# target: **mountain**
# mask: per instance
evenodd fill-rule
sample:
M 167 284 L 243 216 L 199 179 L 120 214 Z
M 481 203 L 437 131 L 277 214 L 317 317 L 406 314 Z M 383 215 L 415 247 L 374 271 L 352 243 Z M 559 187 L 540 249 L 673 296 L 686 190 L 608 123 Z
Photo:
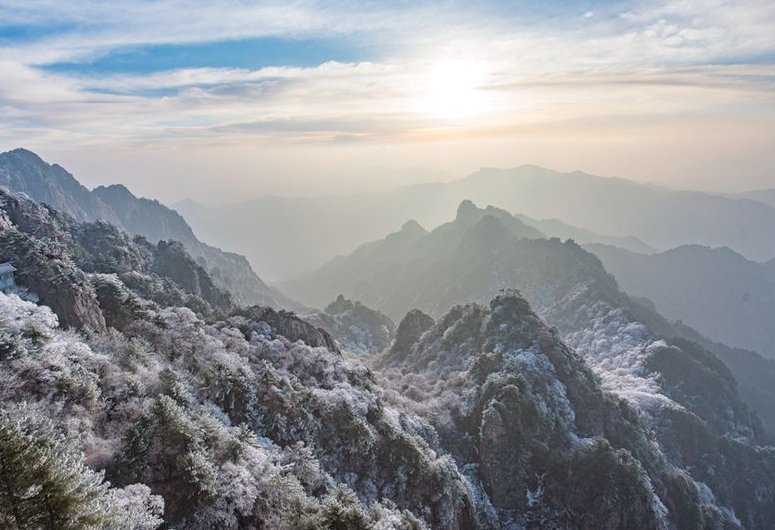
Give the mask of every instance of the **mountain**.
M 79 222 L 48 207 L 37 204 L 25 195 L 16 195 L 0 190 L 0 262 L 12 262 L 16 268 L 15 280 L 22 293 L 29 293 L 31 297 L 52 309 L 63 326 L 99 332 L 111 326 L 120 328 L 132 315 L 136 317 L 145 311 L 134 298 L 139 295 L 152 304 L 186 306 L 204 315 L 212 315 L 230 311 L 235 308 L 231 295 L 218 287 L 207 272 L 186 251 L 181 243 L 161 241 L 154 245 L 140 236 L 132 237 L 106 222 Z M 135 293 L 122 292 L 124 284 Z
M 274 280 L 287 280 L 321 266 L 336 256 L 348 254 L 364 241 L 374 240 L 394 231 L 407 219 L 413 219 L 423 226 L 433 228 L 451 218 L 460 202 L 468 198 L 479 204 L 488 204 L 525 216 L 524 221 L 550 236 L 570 237 L 581 243 L 603 243 L 646 253 L 692 243 L 716 247 L 727 246 L 753 260 L 768 260 L 775 257 L 775 241 L 771 236 L 771 227 L 775 225 L 775 208 L 744 198 L 732 198 L 697 192 L 676 190 L 637 183 L 622 179 L 598 177 L 581 172 L 565 173 L 533 166 L 524 166 L 513 169 L 483 169 L 465 178 L 450 182 L 407 186 L 389 192 L 368 194 L 323 196 L 312 198 L 265 197 L 241 203 L 209 208 L 189 201 L 174 205 L 200 235 L 224 248 L 243 251 L 255 268 Z M 528 220 L 560 219 L 562 223 Z M 248 234 L 246 226 L 255 227 Z
M 85 221 L 101 218 L 115 223 L 119 219 L 109 208 L 63 168 L 56 164 L 50 165 L 45 163 L 33 152 L 20 148 L 0 154 L 0 185 L 14 191 L 23 193 L 42 203 L 48 204 L 60 211 L 68 213 L 78 220 Z
M 393 321 L 389 317 L 358 302 L 346 299 L 340 295 L 337 299 L 326 306 L 324 311 L 306 313 L 302 315 L 305 320 L 321 329 L 326 330 L 335 340 L 337 344 L 342 350 L 359 355 L 379 353 L 388 348 L 392 343 L 396 327 Z
M 472 210 L 469 203 L 463 203 L 455 220 L 425 234 L 413 229 L 410 238 L 395 233 L 381 242 L 372 242 L 296 281 L 285 284 L 286 290 L 306 302 L 314 305 L 334 291 L 363 301 L 393 317 L 415 308 L 437 317 L 457 303 L 485 303 L 504 289 L 519 289 L 540 316 L 556 327 L 565 340 L 580 353 L 606 389 L 644 413 L 655 427 L 664 453 L 691 473 L 703 458 L 704 449 L 728 437 L 752 439 L 753 447 L 771 438 L 775 428 L 772 380 L 748 378 L 754 365 L 772 375 L 773 363 L 751 352 L 742 352 L 711 342 L 687 327 L 673 325 L 652 309 L 622 293 L 599 259 L 570 240 L 517 238 L 497 216 L 486 214 L 498 209 Z M 754 407 L 767 434 L 759 434 L 759 421 L 747 408 Z
M 716 341 L 758 352 L 770 358 L 775 358 L 775 330 L 772 325 L 772 316 L 775 312 L 775 267 L 770 264 L 752 262 L 728 248 L 711 248 L 695 245 L 686 245 L 661 253 L 646 255 L 604 245 L 589 245 L 585 247 L 598 256 L 607 270 L 616 277 L 622 289 L 631 294 L 652 300 L 661 314 L 672 320 L 680 320 Z
M 744 475 L 726 460 L 736 453 L 749 454 L 746 448 L 729 446 L 727 441 L 701 442 L 704 462 L 689 473 L 673 465 L 653 440 L 647 420 L 622 400 L 602 390 L 592 370 L 531 309 L 527 302 L 516 293 L 505 293 L 485 305 L 471 304 L 455 307 L 435 322 L 426 316 L 420 329 L 418 313 L 409 314 L 398 329 L 420 331 L 412 337 L 400 336 L 396 345 L 377 359 L 375 369 L 389 389 L 385 399 L 428 420 L 437 431 L 441 445 L 449 450 L 460 469 L 486 493 L 486 505 L 479 506 L 481 517 L 499 528 L 736 528 L 749 501 L 727 487 L 725 482 Z M 684 410 L 668 407 L 672 421 L 690 421 L 697 428 L 689 437 L 702 430 Z M 742 525 L 757 527 L 769 520 L 757 506 L 755 520 L 744 514 Z M 771 469 L 773 454 L 768 452 L 757 464 Z
M 260 306 L 236 307 L 180 244 L 133 237 L 105 221 L 81 222 L 19 194 L 0 193 L 0 259 L 13 259 L 19 272 L 17 293 L 0 293 L 0 507 L 2 526 L 136 530 L 230 528 L 400 530 L 493 530 L 505 528 L 685 528 L 768 528 L 773 521 L 775 453 L 752 445 L 758 428 L 754 419 L 736 399 L 733 382 L 722 367 L 690 348 L 662 347 L 662 353 L 691 364 L 682 392 L 706 390 L 692 410 L 718 409 L 722 414 L 701 417 L 678 405 L 666 405 L 655 423 L 624 399 L 605 390 L 585 361 L 514 292 L 501 294 L 485 305 L 456 306 L 437 320 L 413 310 L 403 318 L 390 347 L 380 354 L 345 358 L 328 333 L 288 312 Z M 392 336 L 391 321 L 362 305 L 339 296 L 324 312 L 340 327 L 373 323 L 352 336 L 361 339 L 381 326 Z M 491 208 L 486 216 L 468 202 L 460 208 L 461 222 L 472 229 L 506 214 Z M 502 232 L 535 235 L 518 220 L 503 220 Z M 735 426 L 735 437 L 717 436 L 716 430 Z M 64 320 L 79 313 L 75 306 L 89 311 L 90 318 Z M 423 230 L 410 223 L 406 230 L 422 238 Z M 682 432 L 667 420 L 689 425 Z M 451 226 L 442 237 L 455 240 Z
M 101 186 L 90 192 L 69 173 L 60 166 L 48 164 L 34 153 L 23 148 L 0 154 L 0 186 L 16 192 L 24 193 L 35 201 L 49 205 L 58 211 L 70 215 L 78 221 L 89 221 L 104 220 L 132 235 L 141 235 L 153 244 L 163 240 L 172 240 L 181 242 L 192 256 L 198 259 L 221 287 L 227 289 L 238 302 L 245 304 L 264 304 L 299 309 L 297 304 L 263 282 L 255 273 L 246 259 L 240 255 L 223 251 L 199 241 L 190 227 L 178 213 L 154 200 L 136 197 L 122 185 Z
M 732 195 L 731 197 L 749 199 L 775 208 L 775 189 L 762 189 L 760 190 L 756 190 L 739 194 Z

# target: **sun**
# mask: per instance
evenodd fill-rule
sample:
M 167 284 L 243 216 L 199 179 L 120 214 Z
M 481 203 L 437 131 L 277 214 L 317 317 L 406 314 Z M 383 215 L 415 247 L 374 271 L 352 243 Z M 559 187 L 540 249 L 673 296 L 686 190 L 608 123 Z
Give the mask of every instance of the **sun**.
M 486 77 L 486 71 L 485 66 L 477 62 L 462 60 L 445 60 L 433 64 L 426 74 L 421 98 L 419 104 L 420 111 L 438 118 L 449 119 L 471 118 L 483 114 L 488 108 L 488 95 L 482 87 Z

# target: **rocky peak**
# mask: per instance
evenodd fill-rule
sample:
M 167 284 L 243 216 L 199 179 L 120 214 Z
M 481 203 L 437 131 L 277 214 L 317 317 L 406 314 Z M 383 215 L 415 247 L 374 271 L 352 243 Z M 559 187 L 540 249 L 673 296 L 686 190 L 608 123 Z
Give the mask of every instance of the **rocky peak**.
M 234 314 L 243 317 L 268 324 L 277 335 L 281 335 L 292 341 L 300 340 L 309 346 L 327 348 L 330 352 L 341 353 L 333 337 L 326 331 L 303 320 L 290 311 L 277 311 L 267 306 L 252 306 L 247 308 L 237 310 Z
M 98 186 L 91 191 L 102 198 L 109 198 L 113 200 L 125 200 L 130 201 L 137 198 L 126 186 L 119 184 L 114 184 L 106 186 Z
M 430 316 L 417 309 L 408 312 L 401 321 L 396 331 L 396 337 L 394 342 L 390 349 L 390 353 L 404 353 L 408 352 L 424 333 L 434 325 L 434 321 Z
M 470 200 L 466 200 L 468 199 L 462 201 L 458 207 L 456 215 L 456 221 L 459 221 L 469 219 L 477 214 L 479 210 L 474 203 Z
M 492 527 L 539 528 L 708 528 L 729 523 L 716 506 L 704 505 L 692 480 L 666 462 L 650 438 L 651 433 L 634 410 L 600 388 L 600 384 L 580 358 L 534 312 L 517 292 L 509 291 L 494 298 L 488 306 L 469 304 L 454 307 L 434 324 L 412 348 L 410 356 L 386 355 L 377 368 L 380 377 L 387 379 L 423 412 L 438 431 L 441 445 L 451 453 L 460 469 L 471 469 L 471 483 L 478 485 L 500 524 Z M 613 500 L 623 496 L 628 499 L 626 506 Z
M 338 315 L 343 313 L 354 308 L 355 304 L 350 300 L 346 299 L 341 293 L 335 301 L 330 304 L 325 308 L 325 312 L 332 315 Z
M 416 220 L 412 219 L 403 224 L 400 231 L 404 233 L 415 234 L 422 235 L 428 233 Z

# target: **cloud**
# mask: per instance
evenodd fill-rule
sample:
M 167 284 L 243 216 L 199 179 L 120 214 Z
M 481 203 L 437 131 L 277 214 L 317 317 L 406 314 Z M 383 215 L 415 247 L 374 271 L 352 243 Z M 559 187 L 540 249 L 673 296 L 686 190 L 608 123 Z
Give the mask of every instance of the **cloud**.
M 484 137 L 510 130 L 585 122 L 607 123 L 649 117 L 660 119 L 717 115 L 721 105 L 740 116 L 772 116 L 775 45 L 771 36 L 775 21 L 775 5 L 766 0 L 712 0 L 701 5 L 691 1 L 603 4 L 590 11 L 542 17 L 484 2 L 478 6 L 430 2 L 387 4 L 380 2 L 263 2 L 178 0 L 171 2 L 132 1 L 108 4 L 94 0 L 28 2 L 8 0 L 1 7 L 0 27 L 31 27 L 25 38 L 7 38 L 0 52 L 0 116 L 4 117 L 0 137 L 80 142 L 198 138 L 208 135 L 255 135 L 255 139 L 324 142 L 406 140 L 470 135 Z M 376 51 L 370 60 L 358 62 L 331 61 L 309 67 L 288 65 L 253 69 L 228 67 L 193 67 L 138 74 L 79 71 L 58 72 L 44 67 L 63 62 L 82 62 L 133 47 L 279 36 L 287 39 L 331 35 L 346 39 L 368 39 Z M 452 58 L 478 63 L 486 72 L 478 89 L 491 99 L 490 111 L 463 121 L 445 120 L 425 114 L 417 103 L 437 96 L 425 93 L 433 63 Z

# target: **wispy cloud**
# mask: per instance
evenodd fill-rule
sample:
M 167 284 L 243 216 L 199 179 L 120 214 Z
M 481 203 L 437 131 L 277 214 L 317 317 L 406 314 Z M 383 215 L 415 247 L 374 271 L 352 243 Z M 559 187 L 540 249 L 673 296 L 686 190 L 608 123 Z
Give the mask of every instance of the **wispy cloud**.
M 175 0 L 171 2 L 139 1 L 107 3 L 95 0 L 53 1 L 5 0 L 0 6 L 0 142 L 92 144 L 96 142 L 177 142 L 207 138 L 311 143 L 435 141 L 440 138 L 485 138 L 582 123 L 601 124 L 693 121 L 728 114 L 738 119 L 775 119 L 775 4 L 769 0 L 596 2 L 532 5 L 494 2 L 356 2 L 351 0 L 271 2 Z M 224 53 L 222 64 L 198 64 L 194 45 L 227 41 L 246 43 L 265 38 L 283 40 L 330 39 L 338 48 L 368 44 L 366 56 L 356 59 L 315 54 L 316 65 L 289 57 L 288 64 L 244 67 Z M 428 91 L 428 76 L 438 62 L 452 59 L 476 65 L 483 73 L 474 90 L 488 100 L 486 110 L 465 119 L 443 119 L 423 110 L 423 104 L 439 95 Z M 125 60 L 140 61 L 158 45 L 178 46 L 189 58 L 185 67 L 167 67 L 154 71 L 100 69 L 100 59 L 126 53 Z

